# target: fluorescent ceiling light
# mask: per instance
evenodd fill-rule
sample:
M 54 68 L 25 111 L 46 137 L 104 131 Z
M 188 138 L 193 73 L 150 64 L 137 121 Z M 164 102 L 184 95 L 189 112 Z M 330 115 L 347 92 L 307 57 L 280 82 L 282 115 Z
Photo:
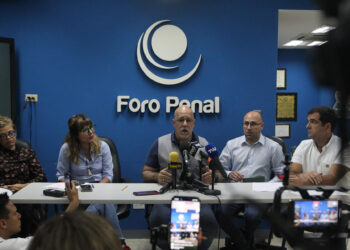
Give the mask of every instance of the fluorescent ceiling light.
M 292 40 L 284 44 L 284 46 L 298 46 L 304 43 L 303 42 L 302 40 Z
M 322 26 L 312 31 L 311 33 L 316 34 L 323 34 L 329 32 L 331 30 L 335 29 L 335 27 L 329 26 Z
M 319 46 L 327 42 L 328 41 L 314 41 L 310 43 L 306 46 Z

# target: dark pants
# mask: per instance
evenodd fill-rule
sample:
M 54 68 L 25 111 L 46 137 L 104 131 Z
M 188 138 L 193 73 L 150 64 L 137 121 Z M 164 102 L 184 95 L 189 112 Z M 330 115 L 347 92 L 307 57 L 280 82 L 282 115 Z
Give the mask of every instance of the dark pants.
M 238 248 L 245 248 L 248 246 L 253 244 L 254 240 L 254 232 L 261 222 L 264 214 L 268 208 L 270 204 L 225 204 L 218 208 L 217 215 L 217 219 L 220 226 L 231 239 Z M 240 212 L 244 212 L 245 228 L 243 229 L 238 228 L 235 222 L 235 216 Z
M 210 246 L 214 237 L 216 236 L 217 230 L 217 224 L 215 216 L 211 206 L 206 204 L 202 204 L 200 208 L 200 226 L 202 230 L 203 236 L 207 237 L 207 239 L 202 241 L 198 249 L 208 249 Z M 150 229 L 160 226 L 161 224 L 169 225 L 170 221 L 170 216 L 171 210 L 170 205 L 162 204 L 157 204 L 152 207 L 148 220 Z M 162 241 L 158 241 L 158 246 L 162 249 L 169 249 L 169 243 L 166 239 Z

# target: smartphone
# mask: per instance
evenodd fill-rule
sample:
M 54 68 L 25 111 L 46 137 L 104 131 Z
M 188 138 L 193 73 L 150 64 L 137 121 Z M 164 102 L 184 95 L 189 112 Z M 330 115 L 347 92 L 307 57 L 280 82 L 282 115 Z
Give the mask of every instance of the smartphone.
M 81 190 L 81 192 L 92 192 L 93 188 L 92 184 L 84 183 L 86 184 L 80 184 Z
M 297 200 L 292 202 L 292 208 L 293 214 L 290 215 L 293 219 L 293 224 L 295 227 L 306 228 L 323 228 L 327 227 L 336 226 L 339 220 L 341 211 L 340 206 L 340 201 L 332 200 Z
M 133 192 L 133 195 L 138 196 L 152 195 L 156 195 L 161 194 L 157 191 L 155 190 L 152 190 L 148 191 L 143 191 Z
M 200 202 L 199 198 L 195 197 L 184 197 L 176 196 L 172 198 L 171 205 L 170 233 L 170 248 L 173 249 L 186 249 L 184 248 L 197 249 L 198 247 L 198 239 L 200 216 Z
M 65 185 L 70 187 L 71 189 L 72 187 L 71 179 L 69 174 L 66 174 L 64 178 L 65 178 Z

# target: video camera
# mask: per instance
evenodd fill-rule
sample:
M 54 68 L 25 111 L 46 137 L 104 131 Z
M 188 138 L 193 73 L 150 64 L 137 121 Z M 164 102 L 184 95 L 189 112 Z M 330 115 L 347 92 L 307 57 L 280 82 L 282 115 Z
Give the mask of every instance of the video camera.
M 348 212 L 350 211 L 350 207 L 337 200 L 332 200 L 328 198 L 336 191 L 342 192 L 346 192 L 350 189 L 346 188 L 329 186 L 303 186 L 299 187 L 283 186 L 275 192 L 273 208 L 270 217 L 273 232 L 276 236 L 285 238 L 293 248 L 306 249 L 311 249 L 317 247 L 317 249 L 338 250 L 346 250 L 346 240 L 349 236 L 349 230 L 347 226 L 350 218 Z M 282 193 L 287 190 L 299 192 L 302 198 L 301 200 L 295 200 L 288 203 L 287 209 L 282 209 L 281 199 Z M 321 194 L 313 195 L 309 194 L 316 191 Z

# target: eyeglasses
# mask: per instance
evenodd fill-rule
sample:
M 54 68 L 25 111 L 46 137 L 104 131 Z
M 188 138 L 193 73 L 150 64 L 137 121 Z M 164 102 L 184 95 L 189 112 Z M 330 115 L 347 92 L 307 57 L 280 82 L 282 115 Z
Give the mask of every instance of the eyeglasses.
M 243 126 L 246 127 L 248 127 L 250 125 L 252 128 L 255 127 L 259 126 L 261 123 L 251 122 L 243 122 Z
M 6 133 L 0 134 L 0 139 L 3 140 L 7 139 L 8 138 L 14 138 L 16 135 L 16 131 L 12 130 L 13 131 L 10 131 Z
M 80 132 L 87 135 L 88 134 L 90 133 L 88 132 L 93 133 L 96 127 L 96 125 L 94 124 L 90 127 L 86 127 L 80 130 Z
M 178 122 L 183 123 L 186 121 L 186 123 L 190 123 L 194 122 L 194 119 L 190 118 L 186 118 L 182 117 L 175 120 Z

